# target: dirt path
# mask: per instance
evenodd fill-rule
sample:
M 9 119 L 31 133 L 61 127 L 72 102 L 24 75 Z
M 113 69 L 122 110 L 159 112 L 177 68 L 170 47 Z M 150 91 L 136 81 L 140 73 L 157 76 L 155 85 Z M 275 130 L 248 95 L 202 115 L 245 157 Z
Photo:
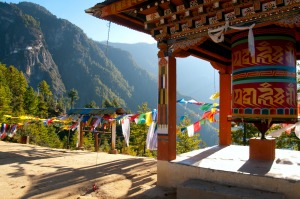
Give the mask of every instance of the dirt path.
M 10 199 L 23 198 L 51 198 L 55 199 L 64 198 L 72 199 L 107 198 L 160 198 L 171 199 L 176 198 L 175 190 L 166 189 L 156 186 L 157 175 L 156 174 L 156 160 L 149 158 L 142 158 L 124 155 L 113 155 L 105 153 L 100 153 L 81 151 L 74 151 L 59 149 L 53 149 L 31 145 L 25 145 L 13 143 L 8 143 L 0 141 L 0 183 L 1 191 L 0 198 Z

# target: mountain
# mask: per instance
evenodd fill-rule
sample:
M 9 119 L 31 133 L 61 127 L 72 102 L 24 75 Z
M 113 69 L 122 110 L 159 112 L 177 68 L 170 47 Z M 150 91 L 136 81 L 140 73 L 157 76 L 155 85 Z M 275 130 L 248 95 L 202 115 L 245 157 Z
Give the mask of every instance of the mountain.
M 16 5 L 3 3 L 0 2 L 0 14 L 1 12 L 0 21 L 0 47 L 1 45 L 0 54 L 0 61 L 8 65 L 13 65 L 23 71 L 30 85 L 35 85 L 42 80 L 45 80 L 52 85 L 52 90 L 57 94 L 66 92 L 65 85 L 64 85 L 57 65 L 53 59 L 51 53 L 48 49 L 43 32 L 40 27 L 40 22 L 31 16 L 21 11 Z M 45 9 L 46 14 L 50 15 Z
M 148 101 L 148 108 L 157 108 L 157 72 L 157 50 L 155 45 L 148 47 L 144 44 L 140 44 L 142 49 L 139 54 L 133 50 L 138 48 L 134 45 L 125 47 L 107 46 L 94 41 L 88 38 L 82 30 L 73 24 L 66 20 L 58 18 L 42 7 L 36 4 L 25 2 L 17 4 L 0 3 L 0 62 L 9 65 L 13 65 L 24 73 L 29 83 L 33 88 L 37 88 L 38 83 L 42 80 L 46 80 L 53 92 L 57 96 L 65 96 L 67 92 L 73 88 L 77 90 L 80 98 L 76 102 L 75 107 L 81 107 L 93 100 L 100 106 L 104 100 L 111 100 L 116 99 L 120 105 L 127 110 L 134 112 L 138 112 L 138 105 Z M 177 109 L 177 118 L 185 114 L 193 116 L 199 114 L 197 107 L 188 107 L 178 104 Z M 177 97 L 189 99 L 190 97 L 177 93 Z M 207 140 L 203 139 L 207 143 L 216 138 L 209 138 L 212 134 L 207 136 Z M 200 116 L 196 116 L 192 121 L 195 121 Z
M 177 62 L 177 91 L 182 94 L 190 97 L 198 101 L 211 102 L 209 98 L 211 95 L 219 90 L 219 76 L 217 71 L 211 66 L 209 62 L 190 56 L 186 58 L 176 58 Z M 157 78 L 158 70 L 157 64 L 158 60 L 157 56 L 158 50 L 157 45 L 155 44 L 139 43 L 133 44 L 115 43 L 109 42 L 109 46 L 105 48 L 110 55 L 110 46 L 128 51 L 139 66 L 140 66 L 149 72 L 153 77 Z

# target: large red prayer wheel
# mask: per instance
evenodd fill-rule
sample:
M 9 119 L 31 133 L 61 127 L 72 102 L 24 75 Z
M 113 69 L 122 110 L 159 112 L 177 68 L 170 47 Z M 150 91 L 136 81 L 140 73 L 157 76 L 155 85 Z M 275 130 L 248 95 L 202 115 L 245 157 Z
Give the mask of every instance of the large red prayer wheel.
M 292 30 L 280 28 L 270 28 L 266 29 L 254 29 L 255 55 L 251 57 L 248 46 L 248 31 L 242 32 L 232 37 L 232 116 L 233 120 L 242 120 L 246 122 L 258 122 L 266 120 L 270 123 L 283 122 L 294 122 L 297 118 L 297 94 L 296 71 L 296 42 L 294 33 Z

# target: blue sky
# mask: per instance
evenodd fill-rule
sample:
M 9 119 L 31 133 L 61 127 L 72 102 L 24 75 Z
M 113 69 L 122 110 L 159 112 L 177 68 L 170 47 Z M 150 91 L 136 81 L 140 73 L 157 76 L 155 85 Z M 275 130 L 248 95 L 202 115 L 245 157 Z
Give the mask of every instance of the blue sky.
M 26 1 L 38 4 L 44 7 L 59 18 L 67 19 L 67 20 L 81 28 L 87 35 L 90 38 L 97 41 L 106 41 L 108 37 L 108 22 L 97 18 L 85 13 L 84 10 L 94 6 L 98 3 L 102 2 L 104 0 L 28 0 Z M 109 42 L 130 43 L 137 43 L 142 42 L 151 43 L 155 43 L 155 40 L 149 35 L 132 30 L 128 28 L 117 25 L 118 24 L 111 23 L 109 39 Z M 0 0 L 0 1 L 8 3 L 18 3 L 23 1 L 21 0 Z

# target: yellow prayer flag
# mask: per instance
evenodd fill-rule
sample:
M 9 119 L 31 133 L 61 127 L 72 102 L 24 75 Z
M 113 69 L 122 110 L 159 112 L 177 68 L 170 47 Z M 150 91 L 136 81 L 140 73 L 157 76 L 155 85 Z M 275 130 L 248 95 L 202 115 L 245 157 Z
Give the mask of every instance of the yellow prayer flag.
M 210 99 L 213 100 L 217 99 L 220 95 L 219 92 L 214 93 L 213 95 L 211 95 Z
M 150 126 L 152 122 L 152 112 L 147 112 L 145 118 L 146 116 L 146 121 L 145 122 L 147 126 Z
M 214 108 L 215 107 L 220 105 L 217 103 L 213 103 Z
M 211 108 L 211 112 L 214 113 L 216 112 L 216 108 Z
M 89 126 L 93 118 L 93 116 L 90 116 L 90 117 L 87 122 L 86 125 Z

